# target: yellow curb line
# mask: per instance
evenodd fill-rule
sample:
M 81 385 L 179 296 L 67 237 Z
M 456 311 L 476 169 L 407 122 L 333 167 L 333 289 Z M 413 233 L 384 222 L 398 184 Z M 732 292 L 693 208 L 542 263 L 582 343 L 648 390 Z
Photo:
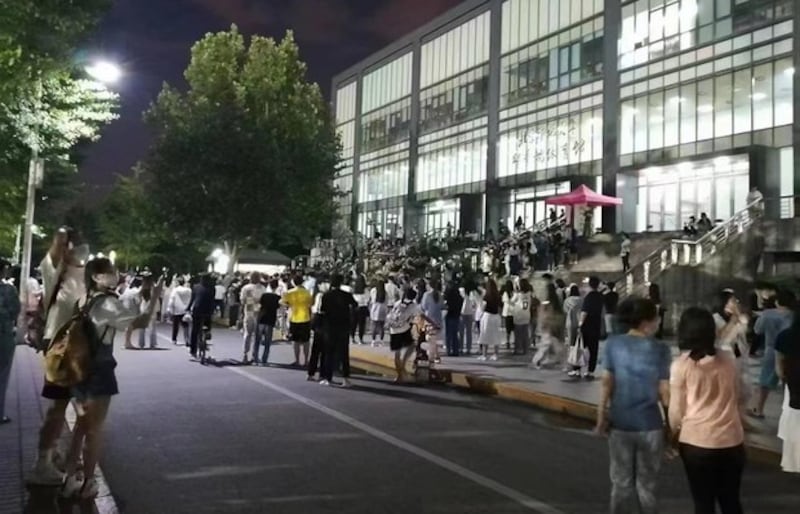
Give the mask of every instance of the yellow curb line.
M 597 406 L 593 404 L 556 395 L 535 391 L 516 385 L 512 382 L 504 382 L 496 379 L 482 377 L 461 372 L 456 372 L 443 368 L 436 368 L 444 377 L 444 384 L 470 390 L 476 393 L 493 396 L 534 406 L 546 410 L 589 421 L 596 420 Z M 377 353 L 351 345 L 350 352 L 351 365 L 355 368 L 379 375 L 394 376 L 394 357 Z M 781 456 L 780 452 L 752 441 L 749 436 L 746 442 L 749 458 L 770 465 L 779 465 Z

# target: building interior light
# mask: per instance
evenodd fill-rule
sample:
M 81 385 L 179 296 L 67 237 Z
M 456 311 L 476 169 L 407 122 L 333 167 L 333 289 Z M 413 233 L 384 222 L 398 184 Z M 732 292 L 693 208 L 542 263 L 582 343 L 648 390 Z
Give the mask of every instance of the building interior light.
M 755 101 L 759 101 L 763 100 L 767 98 L 767 94 L 762 92 L 758 92 L 751 95 L 751 98 Z
M 650 116 L 650 121 L 653 123 L 660 123 L 664 121 L 664 117 L 659 115 L 654 115 L 656 116 Z
M 697 107 L 697 111 L 701 113 L 708 113 L 713 112 L 714 109 L 712 105 L 708 104 L 704 104 Z
M 784 73 L 787 75 L 794 75 L 795 71 L 795 67 L 791 67 L 784 70 Z
M 725 167 L 729 166 L 730 162 L 730 161 L 729 157 L 725 156 L 721 156 L 716 158 L 715 157 L 714 162 L 715 166 L 720 167 Z
M 670 102 L 681 104 L 679 103 L 684 103 L 686 99 L 685 98 L 680 96 L 678 96 L 670 98 Z

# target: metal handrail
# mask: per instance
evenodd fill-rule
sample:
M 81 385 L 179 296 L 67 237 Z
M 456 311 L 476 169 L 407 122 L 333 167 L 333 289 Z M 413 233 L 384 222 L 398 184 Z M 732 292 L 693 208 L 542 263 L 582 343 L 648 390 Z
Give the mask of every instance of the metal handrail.
M 695 240 L 679 239 L 674 239 L 647 255 L 644 259 L 631 268 L 618 283 L 617 292 L 623 297 L 643 291 L 654 279 L 669 267 L 675 265 L 683 265 L 696 266 L 702 264 L 707 256 L 714 255 L 719 249 L 746 231 L 764 212 L 764 199 L 752 202 L 736 213 L 729 219 L 717 225 L 704 235 Z

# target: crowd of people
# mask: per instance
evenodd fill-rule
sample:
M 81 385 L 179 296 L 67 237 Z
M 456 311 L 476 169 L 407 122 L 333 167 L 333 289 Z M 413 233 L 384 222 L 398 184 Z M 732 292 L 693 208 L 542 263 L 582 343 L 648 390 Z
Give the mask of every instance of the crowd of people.
M 762 418 L 768 396 L 785 383 L 784 409 L 778 436 L 784 441 L 783 470 L 800 473 L 800 318 L 792 292 L 758 283 L 750 308 L 743 307 L 732 290 L 721 291 L 712 310 L 687 309 L 676 330 L 680 354 L 675 360 L 663 342 L 665 304 L 657 284 L 651 284 L 646 298 L 629 297 L 621 303 L 613 282 L 603 283 L 595 276 L 580 284 L 569 284 L 547 273 L 534 279 L 535 260 L 520 259 L 519 247 L 530 253 L 537 237 L 518 227 L 493 241 L 505 256 L 473 272 L 470 262 L 452 257 L 460 236 L 410 245 L 399 239 L 376 239 L 347 258 L 265 277 L 261 273 L 159 277 L 146 272 L 122 276 L 107 258 L 86 259 L 88 253 L 75 230 L 60 230 L 40 267 L 42 283 L 21 306 L 12 285 L 0 283 L 0 397 L 4 397 L 13 346 L 13 329 L 20 309 L 35 319 L 37 306 L 46 312 L 40 343 L 34 330 L 29 330 L 30 342 L 43 350 L 75 311 L 76 305 L 83 307 L 100 335 L 97 362 L 86 381 L 70 389 L 46 382 L 42 395 L 51 400 L 40 434 L 39 453 L 31 478 L 34 483 L 61 483 L 66 495 L 90 497 L 98 492 L 93 478 L 104 421 L 117 388 L 113 347 L 119 338 L 128 349 L 157 347 L 156 321 L 172 323 L 172 343 L 184 345 L 196 357 L 201 336 L 217 315 L 242 333 L 242 364 L 269 365 L 274 336 L 292 342 L 295 366 L 305 370 L 307 379 L 326 385 L 350 385 L 349 353 L 351 344 L 389 347 L 394 354 L 396 382 L 410 381 L 407 371 L 411 356 L 435 368 L 443 350 L 448 357 L 474 356 L 482 361 L 499 360 L 503 346 L 520 356 L 529 355 L 532 368 L 558 368 L 575 379 L 593 380 L 602 359 L 602 399 L 598 413 L 598 432 L 609 432 L 613 512 L 626 512 L 628 502 L 638 501 L 644 512 L 655 502 L 655 486 L 666 418 L 669 440 L 680 453 L 699 512 L 709 512 L 709 502 L 723 505 L 724 512 L 738 512 L 739 482 L 744 464 L 741 415 Z M 68 402 L 74 397 L 81 407 L 69 454 L 59 461 L 54 452 Z M 762 367 L 755 390 L 748 390 L 746 358 L 758 354 Z M 709 473 L 719 474 L 719 481 L 709 482 Z M 0 402 L 1 423 L 8 422 Z

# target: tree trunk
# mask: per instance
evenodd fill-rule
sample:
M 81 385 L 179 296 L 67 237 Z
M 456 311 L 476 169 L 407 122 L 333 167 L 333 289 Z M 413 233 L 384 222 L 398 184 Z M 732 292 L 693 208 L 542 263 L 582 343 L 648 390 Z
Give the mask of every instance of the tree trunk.
M 226 272 L 227 274 L 231 274 L 234 270 L 238 261 L 240 249 L 237 241 L 230 242 L 228 241 L 224 241 L 224 248 L 225 254 L 229 256 L 229 260 Z

